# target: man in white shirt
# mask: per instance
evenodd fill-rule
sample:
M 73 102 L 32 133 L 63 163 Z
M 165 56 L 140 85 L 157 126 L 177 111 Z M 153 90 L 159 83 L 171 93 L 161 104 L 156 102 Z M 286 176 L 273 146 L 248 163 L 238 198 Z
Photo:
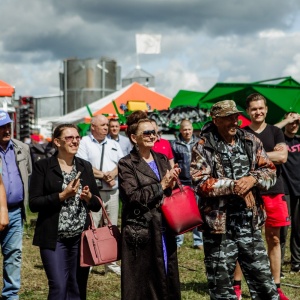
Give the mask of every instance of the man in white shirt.
M 99 190 L 101 198 L 108 213 L 110 219 L 113 225 L 117 225 L 118 219 L 119 201 L 118 178 L 118 169 L 117 167 L 119 159 L 123 157 L 123 153 L 118 142 L 107 138 L 108 130 L 108 120 L 104 115 L 99 115 L 92 118 L 91 123 L 91 134 L 82 138 L 77 154 L 77 156 L 88 161 L 92 164 L 95 178 L 102 181 L 102 188 Z M 107 264 L 105 267 L 105 272 L 113 272 L 120 275 L 120 267 L 115 263 L 111 264 Z M 96 227 L 98 227 L 102 218 L 102 211 L 96 213 L 92 212 L 94 221 Z M 101 164 L 102 159 L 102 168 L 100 168 Z

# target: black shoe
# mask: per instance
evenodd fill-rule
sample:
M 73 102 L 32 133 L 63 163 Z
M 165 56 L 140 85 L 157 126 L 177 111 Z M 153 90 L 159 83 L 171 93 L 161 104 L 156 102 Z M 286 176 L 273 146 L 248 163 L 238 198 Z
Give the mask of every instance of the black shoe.
M 291 271 L 292 275 L 294 273 L 299 273 L 300 271 L 300 266 L 293 266 L 295 267 L 291 267 Z

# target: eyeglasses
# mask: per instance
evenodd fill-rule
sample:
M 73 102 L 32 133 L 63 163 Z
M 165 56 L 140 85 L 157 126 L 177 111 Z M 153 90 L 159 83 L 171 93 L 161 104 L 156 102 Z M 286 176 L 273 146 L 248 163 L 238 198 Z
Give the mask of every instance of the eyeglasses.
M 67 142 L 68 143 L 73 142 L 73 141 L 75 138 L 78 143 L 80 140 L 80 136 L 64 136 L 66 137 L 58 138 L 59 139 L 64 139 L 66 143 Z
M 154 130 L 145 130 L 147 131 L 143 131 L 142 133 L 144 137 L 150 137 L 151 135 L 151 134 L 155 136 L 156 136 L 156 131 Z

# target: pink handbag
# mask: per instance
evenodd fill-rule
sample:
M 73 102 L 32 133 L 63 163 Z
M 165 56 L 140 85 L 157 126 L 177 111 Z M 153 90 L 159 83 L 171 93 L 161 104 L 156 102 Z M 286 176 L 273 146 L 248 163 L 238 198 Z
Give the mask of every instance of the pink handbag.
M 177 235 L 181 234 L 190 230 L 203 224 L 203 220 L 198 207 L 194 190 L 188 186 L 182 186 L 181 182 L 178 179 L 177 182 L 179 188 L 172 191 L 172 195 L 164 198 L 161 209 L 168 225 L 174 232 Z
M 80 255 L 80 266 L 83 267 L 94 266 L 108 263 L 120 260 L 121 256 L 121 250 L 120 246 L 121 240 L 121 235 L 119 230 L 116 225 L 112 225 L 110 220 L 105 209 L 101 199 L 97 197 L 99 199 L 102 209 L 102 213 L 103 217 L 107 220 L 107 224 L 102 227 L 98 228 L 95 227 L 91 212 L 89 213 L 91 224 L 87 230 L 83 231 L 81 236 Z

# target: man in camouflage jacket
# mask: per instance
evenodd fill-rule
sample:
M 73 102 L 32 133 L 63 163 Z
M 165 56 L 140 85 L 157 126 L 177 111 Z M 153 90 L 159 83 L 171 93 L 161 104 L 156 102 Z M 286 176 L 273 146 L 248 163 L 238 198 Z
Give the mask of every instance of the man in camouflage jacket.
M 269 261 L 266 252 L 260 229 L 264 222 L 265 215 L 261 198 L 259 194 L 260 189 L 266 190 L 276 183 L 276 170 L 274 165 L 267 156 L 259 139 L 243 130 L 238 128 L 238 116 L 240 111 L 236 107 L 235 102 L 231 100 L 226 100 L 215 103 L 211 110 L 212 122 L 206 125 L 202 131 L 200 141 L 193 147 L 191 167 L 191 173 L 195 188 L 201 199 L 199 206 L 205 222 L 203 231 L 206 271 L 211 299 L 237 299 L 233 287 L 233 276 L 237 260 L 241 266 L 253 299 L 278 299 L 277 289 L 271 274 Z

